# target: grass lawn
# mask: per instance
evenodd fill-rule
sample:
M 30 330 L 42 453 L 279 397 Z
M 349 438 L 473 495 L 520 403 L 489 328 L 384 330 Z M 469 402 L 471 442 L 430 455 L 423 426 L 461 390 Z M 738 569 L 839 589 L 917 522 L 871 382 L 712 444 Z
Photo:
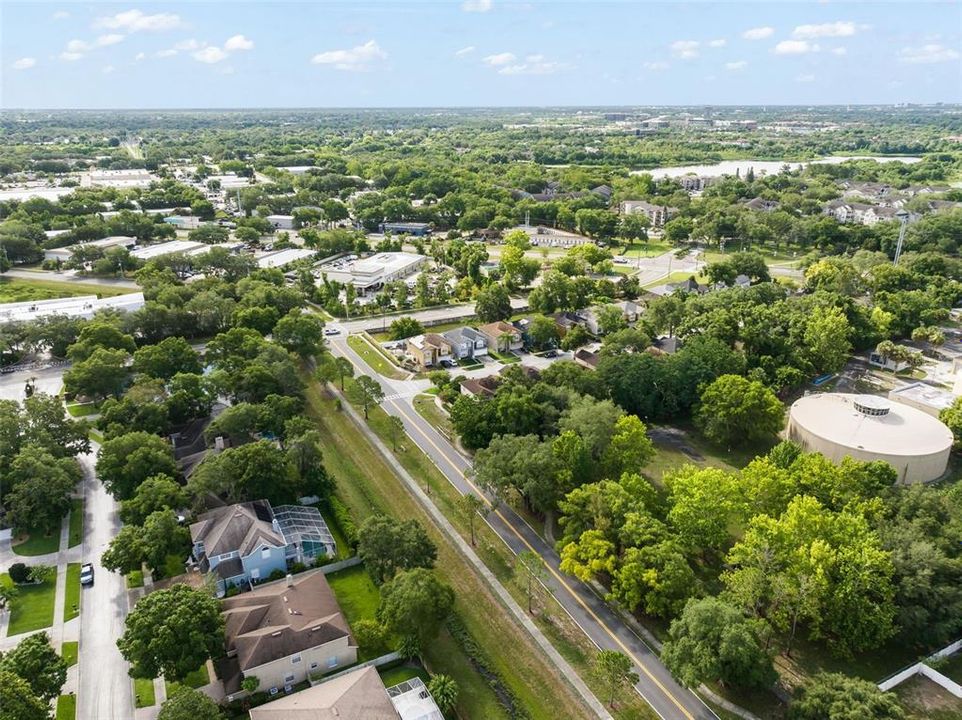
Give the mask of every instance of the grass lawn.
M 94 429 L 89 429 L 88 435 L 91 440 L 99 444 L 103 444 L 103 435 L 98 431 Z
M 361 620 L 375 620 L 380 598 L 379 590 L 366 571 L 363 566 L 356 566 L 327 575 L 327 579 L 350 626 Z M 362 662 L 379 656 L 390 649 L 383 647 L 363 647 L 359 649 L 358 660 Z
M 313 506 L 318 509 L 327 525 L 336 543 L 337 552 L 335 560 L 341 560 L 349 558 L 352 554 L 350 546 L 340 527 L 337 523 L 332 513 L 325 507 L 323 503 L 318 503 Z
M 648 289 L 672 283 L 678 283 L 689 279 L 694 274 L 696 281 L 700 283 L 707 283 L 707 278 L 702 274 L 689 272 L 673 272 L 668 276 L 647 284 L 642 287 Z
M 73 694 L 59 696 L 57 701 L 56 716 L 56 720 L 74 720 L 76 717 L 76 696 Z
M 128 589 L 140 588 L 144 586 L 144 579 L 143 572 L 139 570 L 135 570 L 126 575 L 126 584 Z
M 96 414 L 101 410 L 96 403 L 90 402 L 85 403 L 79 403 L 67 404 L 66 409 L 69 415 L 73 417 L 84 417 Z
M 167 555 L 163 566 L 160 570 L 161 578 L 167 578 L 175 577 L 185 572 L 185 560 L 187 553 L 186 551 L 182 554 L 173 554 Z
M 78 641 L 67 641 L 62 643 L 61 656 L 66 662 L 69 667 L 77 663 L 78 661 L 79 649 L 79 645 Z
M 72 499 L 69 522 L 69 532 L 68 547 L 74 547 L 78 545 L 82 542 L 83 532 L 83 499 Z
M 548 663 L 527 633 L 519 627 L 452 544 L 437 530 L 430 518 L 372 447 L 357 431 L 348 417 L 336 411 L 334 402 L 313 383 L 308 390 L 309 408 L 321 428 L 327 469 L 338 479 L 338 493 L 360 522 L 372 513 L 382 512 L 420 520 L 438 545 L 437 571 L 456 591 L 456 613 L 489 662 L 533 720 L 555 718 L 559 708 L 565 708 L 565 718 L 589 717 L 576 694 Z M 446 673 L 460 685 L 459 716 L 465 718 L 504 718 L 507 714 L 488 682 L 472 664 L 461 645 L 445 630 L 430 646 L 423 659 L 432 672 Z M 596 685 L 588 669 L 597 650 L 551 597 L 535 620 L 551 641 L 589 684 Z M 396 455 L 412 476 L 425 484 L 433 500 L 466 539 L 469 535 L 466 522 L 456 509 L 457 492 L 414 443 L 405 443 L 405 450 Z M 477 553 L 520 602 L 523 594 L 511 580 L 515 558 L 485 523 L 479 523 Z M 632 690 L 618 694 L 618 720 L 656 718 L 646 703 Z M 372 410 L 370 424 L 388 445 L 387 415 L 379 408 Z
M 407 377 L 407 374 L 400 370 L 387 359 L 383 353 L 376 349 L 364 338 L 358 335 L 350 335 L 347 340 L 349 346 L 364 359 L 367 364 L 378 373 L 386 377 L 393 379 L 403 379 Z
M 520 357 L 512 353 L 506 353 L 496 352 L 493 350 L 489 349 L 489 355 L 504 364 L 510 364 L 517 363 L 521 361 Z
M 634 242 L 628 245 L 620 255 L 626 258 L 634 259 L 643 258 L 649 258 L 663 254 L 671 250 L 676 249 L 675 246 L 660 240 L 650 240 L 647 242 Z M 619 254 L 615 253 L 616 257 Z
M 413 401 L 415 408 L 420 415 L 447 438 L 452 438 L 454 434 L 450 418 L 447 414 L 437 407 L 434 396 L 426 395 L 420 395 L 415 397 Z
M 383 684 L 388 688 L 414 678 L 418 677 L 427 685 L 431 676 L 426 671 L 419 667 L 415 667 L 407 665 L 400 665 L 379 671 Z
M 90 283 L 65 282 L 45 279 L 0 278 L 0 302 L 21 302 L 35 300 L 53 299 L 86 295 L 96 295 L 100 297 L 109 297 L 133 292 L 132 288 L 119 288 L 115 286 Z
M 962 700 L 956 697 L 929 679 L 922 676 L 915 676 L 893 689 L 906 712 L 906 720 L 962 720 Z
M 210 679 L 206 664 L 187 675 L 182 682 L 178 683 L 165 680 L 166 692 L 168 699 L 177 691 L 180 686 L 184 686 L 195 689 L 199 688 L 210 683 Z
M 8 631 L 8 636 L 50 627 L 53 622 L 55 591 L 56 583 L 54 579 L 39 585 L 22 585 L 18 587 L 18 595 L 11 601 Z M 0 577 L 0 583 L 10 587 L 14 584 L 7 573 L 2 573 Z
M 24 556 L 37 556 L 57 552 L 59 549 L 60 535 L 59 530 L 46 536 L 39 531 L 29 532 L 29 534 L 24 541 L 13 545 L 12 549 L 16 554 Z
M 80 577 L 81 563 L 68 563 L 65 579 L 66 585 L 65 591 L 64 622 L 68 621 L 78 616 L 79 614 L 81 587 L 80 582 Z
M 153 706 L 156 702 L 155 697 L 154 683 L 153 679 L 134 678 L 134 691 L 135 707 L 140 708 Z

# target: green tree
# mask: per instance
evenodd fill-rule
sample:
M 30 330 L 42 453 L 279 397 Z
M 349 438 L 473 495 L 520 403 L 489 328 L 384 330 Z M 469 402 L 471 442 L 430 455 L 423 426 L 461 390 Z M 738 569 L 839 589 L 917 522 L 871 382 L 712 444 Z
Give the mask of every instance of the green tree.
M 512 312 L 508 291 L 502 286 L 497 284 L 492 284 L 478 291 L 475 301 L 475 313 L 480 323 L 489 323 L 507 319 L 511 316 Z
M 606 691 L 608 707 L 614 708 L 615 697 L 619 690 L 633 686 L 639 682 L 639 676 L 634 671 L 630 658 L 622 653 L 612 650 L 600 650 L 593 663 L 593 672 Z
M 397 452 L 397 441 L 404 436 L 405 430 L 403 421 L 400 417 L 394 416 L 388 416 L 387 421 L 387 428 L 390 438 L 393 451 Z
M 181 686 L 162 704 L 158 716 L 158 720 L 223 720 L 224 716 L 218 704 L 204 693 L 199 690 Z
M 149 567 L 156 572 L 164 568 L 167 555 L 179 555 L 183 559 L 187 558 L 190 536 L 188 529 L 180 525 L 173 510 L 168 509 L 153 512 L 144 521 L 142 537 L 145 550 L 145 559 Z
M 137 525 L 124 525 L 112 539 L 102 556 L 101 563 L 105 569 L 126 575 L 131 572 L 140 570 L 147 554 L 147 550 L 142 527 Z
M 558 328 L 553 319 L 540 315 L 535 315 L 531 319 L 528 329 L 528 335 L 532 343 L 535 347 L 543 349 L 555 347 L 558 343 L 559 335 Z
M 177 470 L 170 445 L 158 436 L 144 432 L 133 432 L 105 441 L 101 447 L 97 461 L 97 475 L 111 494 L 120 501 L 132 498 L 140 484 L 150 477 L 160 474 L 172 477 L 176 476 Z
M 13 487 L 4 499 L 9 512 L 8 520 L 15 527 L 21 529 L 32 529 L 47 533 L 58 531 L 62 519 L 70 509 L 71 494 L 82 476 L 76 461 L 72 458 L 56 458 L 41 447 L 27 445 L 13 459 L 6 481 Z
M 306 488 L 286 451 L 267 440 L 261 440 L 230 448 L 218 454 L 208 456 L 192 474 L 187 486 L 188 493 L 197 499 L 207 493 L 222 494 L 234 503 L 264 497 L 273 502 L 289 502 L 300 496 Z
M 399 340 L 423 334 L 424 329 L 420 322 L 413 317 L 405 316 L 396 319 L 392 321 L 389 327 L 389 335 L 392 340 Z
M 839 307 L 816 307 L 811 311 L 805 326 L 804 341 L 809 358 L 818 373 L 836 372 L 844 366 L 848 359 L 851 348 L 850 338 L 852 330 L 845 314 Z
M 126 364 L 128 356 L 125 351 L 97 348 L 86 359 L 75 362 L 71 368 L 64 373 L 64 385 L 66 392 L 73 395 L 99 399 L 120 394 L 126 382 Z
M 527 607 L 529 614 L 533 614 L 533 605 L 535 598 L 541 594 L 541 588 L 548 575 L 545 563 L 541 556 L 532 550 L 525 550 L 518 554 L 516 558 L 514 572 L 515 580 L 525 593 L 527 601 Z
M 619 477 L 624 473 L 640 473 L 655 455 L 655 448 L 647 433 L 647 427 L 634 415 L 623 415 L 617 419 L 610 441 L 602 454 L 602 462 L 606 475 L 611 478 Z
M 668 522 L 676 531 L 680 544 L 691 551 L 718 551 L 730 540 L 729 527 L 738 524 L 749 511 L 741 497 L 741 487 L 734 476 L 718 468 L 698 468 L 693 465 L 687 465 L 679 470 L 666 474 L 665 483 L 670 491 Z
M 148 477 L 139 485 L 131 498 L 122 502 L 120 512 L 122 520 L 128 524 L 143 524 L 144 520 L 153 512 L 169 509 L 176 510 L 184 507 L 187 503 L 186 495 L 182 487 L 168 475 L 161 474 Z
M 168 680 L 181 681 L 212 656 L 222 652 L 224 644 L 223 620 L 218 601 L 208 594 L 185 585 L 174 585 L 169 588 L 156 591 L 140 599 L 127 616 L 125 631 L 117 643 L 122 655 L 132 665 L 130 673 L 133 677 L 153 678 L 162 673 Z
M 758 623 L 746 618 L 738 609 L 715 598 L 689 601 L 680 617 L 672 622 L 669 632 L 669 639 L 663 647 L 662 660 L 673 674 L 690 687 L 696 687 L 702 682 L 718 680 L 726 685 L 749 688 L 763 688 L 771 686 L 777 678 L 771 658 L 761 646 Z
M 435 674 L 430 679 L 427 688 L 441 712 L 446 714 L 452 711 L 456 705 L 459 692 L 458 685 L 453 679 L 446 675 L 442 674 Z
M 135 372 L 167 380 L 179 373 L 201 374 L 202 368 L 199 357 L 197 353 L 184 338 L 175 336 L 166 338 L 155 345 L 147 345 L 137 350 L 133 355 L 133 368 Z
M 379 585 L 388 582 L 398 571 L 421 567 L 426 568 L 433 567 L 437 554 L 437 548 L 422 526 L 414 519 L 400 521 L 384 515 L 374 515 L 365 520 L 358 530 L 358 556 L 362 559 L 373 580 Z
M 36 696 L 27 680 L 16 674 L 0 666 L 0 720 L 50 720 L 49 703 Z
M 83 326 L 75 343 L 67 349 L 67 356 L 72 362 L 77 363 L 87 359 L 98 349 L 115 350 L 122 351 L 124 355 L 131 354 L 136 350 L 136 343 L 132 336 L 124 333 L 115 325 L 108 322 L 94 321 Z
M 45 702 L 50 702 L 59 695 L 67 677 L 67 664 L 54 649 L 46 632 L 40 632 L 21 640 L 15 648 L 0 656 L 0 670 L 10 672 L 28 681 L 33 694 Z
M 902 720 L 905 716 L 895 694 L 881 692 L 875 683 L 837 673 L 820 673 L 801 689 L 789 707 L 789 717 L 793 720 Z
M 415 638 L 422 643 L 430 641 L 437 635 L 441 625 L 451 612 L 454 602 L 454 592 L 452 588 L 438 579 L 433 572 L 424 568 L 402 571 L 381 588 L 381 598 L 377 613 L 378 620 L 391 632 L 399 636 Z
M 953 402 L 951 406 L 942 410 L 940 413 L 939 418 L 952 432 L 955 440 L 954 445 L 956 451 L 962 450 L 962 397 L 958 397 Z
M 345 378 L 352 378 L 354 375 L 354 367 L 350 360 L 344 357 L 336 357 L 332 355 L 326 355 L 318 368 L 318 375 L 320 379 L 326 382 L 338 382 L 340 386 L 341 391 L 344 392 L 345 386 Z
M 627 324 L 621 308 L 616 305 L 602 305 L 597 310 L 597 316 L 598 334 L 605 335 L 627 328 Z
M 705 435 L 712 441 L 725 446 L 743 445 L 766 440 L 772 437 L 783 428 L 785 411 L 782 404 L 771 390 L 761 383 L 736 375 L 721 375 L 702 392 L 700 405 L 695 415 L 696 423 Z
M 384 392 L 379 382 L 370 376 L 364 375 L 360 375 L 356 380 L 350 393 L 351 399 L 356 403 L 362 406 L 365 419 L 368 419 L 369 409 L 373 406 L 377 406 L 384 398 Z
M 470 492 L 460 495 L 457 501 L 458 510 L 467 522 L 469 527 L 470 537 L 472 546 L 476 546 L 475 525 L 478 516 L 486 518 L 491 509 L 490 507 L 484 500 Z
M 274 341 L 289 351 L 304 359 L 315 356 L 322 351 L 324 343 L 324 324 L 320 317 L 314 314 L 296 309 L 279 319 L 273 329 L 273 337 Z

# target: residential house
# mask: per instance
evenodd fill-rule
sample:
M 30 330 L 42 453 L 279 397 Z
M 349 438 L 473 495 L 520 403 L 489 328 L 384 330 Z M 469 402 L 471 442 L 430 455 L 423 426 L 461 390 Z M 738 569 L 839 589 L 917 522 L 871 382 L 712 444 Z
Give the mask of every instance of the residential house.
M 756 197 L 746 202 L 745 207 L 751 210 L 763 212 L 771 212 L 777 209 L 780 205 L 777 201 L 764 199 L 760 197 Z
M 486 336 L 473 328 L 464 326 L 441 334 L 451 344 L 453 356 L 458 359 L 475 359 L 488 354 L 488 342 Z
M 471 397 L 489 397 L 494 395 L 500 383 L 500 378 L 494 375 L 478 378 L 467 378 L 460 383 L 460 388 L 461 394 Z
M 641 200 L 625 200 L 620 203 L 619 209 L 622 214 L 642 214 L 647 217 L 652 227 L 662 227 L 677 211 L 677 209 L 664 206 L 655 205 Z
M 648 352 L 654 355 L 670 355 L 676 353 L 682 346 L 682 341 L 678 338 L 673 336 L 669 337 L 658 337 L 653 341 L 651 346 L 648 348 Z
M 564 338 L 569 331 L 576 326 L 585 326 L 585 320 L 581 315 L 571 312 L 565 311 L 555 313 L 551 316 L 557 326 L 560 338 Z
M 839 223 L 849 223 L 853 222 L 869 226 L 876 224 L 877 222 L 896 219 L 899 210 L 893 207 L 884 207 L 854 202 L 847 202 L 839 200 L 833 200 L 823 206 L 823 213 L 835 218 Z
M 595 335 L 599 334 L 600 330 L 598 319 L 600 308 L 607 306 L 596 306 L 584 310 L 579 313 L 584 320 L 584 325 L 588 331 Z M 623 318 L 626 324 L 630 325 L 637 321 L 639 313 L 638 305 L 632 301 L 621 301 L 609 304 L 621 309 Z
M 357 646 L 352 637 L 349 626 L 323 573 L 319 569 L 257 587 L 251 592 L 224 599 L 222 605 L 225 624 L 226 658 L 221 665 L 219 676 L 223 679 L 225 693 L 229 698 L 240 693 L 242 678 L 254 676 L 259 679 L 261 689 L 268 692 L 289 688 L 314 676 L 331 672 L 357 662 Z
M 949 201 L 943 200 L 932 200 L 927 203 L 928 208 L 933 212 L 941 212 L 962 209 L 962 202 Z
M 708 290 L 707 286 L 698 283 L 692 276 L 687 279 L 678 283 L 670 283 L 666 285 L 669 294 L 675 292 L 702 294 L 705 294 Z
M 331 717 L 340 720 L 443 720 L 443 716 L 430 693 L 418 677 L 386 688 L 376 668 L 367 665 L 344 673 L 299 692 L 278 699 L 250 710 L 250 720 L 326 720 Z
M 847 180 L 843 180 L 839 184 L 843 190 L 843 197 L 861 197 L 873 200 L 881 200 L 894 191 L 892 187 L 886 183 L 868 182 L 863 182 Z
M 591 193 L 601 196 L 607 203 L 611 199 L 613 192 L 611 187 L 607 185 L 601 185 L 591 189 Z
M 744 274 L 740 274 L 735 277 L 734 282 L 734 286 L 740 288 L 745 288 L 750 287 L 751 283 L 750 277 Z
M 494 348 L 499 352 L 517 351 L 523 349 L 523 336 L 522 331 L 510 324 L 504 321 L 497 321 L 492 323 L 481 325 L 478 329 L 487 339 L 489 348 Z
M 223 594 L 231 586 L 245 587 L 264 580 L 276 571 L 286 572 L 289 562 L 310 562 L 320 556 L 334 557 L 337 544 L 317 508 L 296 506 L 279 506 L 275 510 L 266 499 L 218 508 L 202 514 L 189 528 L 192 541 L 192 557 L 202 572 L 210 573 L 215 577 L 218 593 Z
M 434 333 L 427 333 L 406 339 L 406 349 L 421 369 L 436 367 L 443 361 L 450 361 L 453 356 L 453 344 L 441 335 Z
M 590 370 L 595 370 L 600 362 L 601 356 L 596 352 L 591 351 L 585 348 L 580 348 L 575 351 L 573 358 L 575 363 Z

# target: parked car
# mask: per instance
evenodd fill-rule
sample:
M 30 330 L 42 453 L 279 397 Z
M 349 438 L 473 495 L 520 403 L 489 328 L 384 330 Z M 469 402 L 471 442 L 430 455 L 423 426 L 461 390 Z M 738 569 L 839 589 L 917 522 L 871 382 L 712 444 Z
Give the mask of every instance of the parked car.
M 86 563 L 81 566 L 80 581 L 82 586 L 92 585 L 94 582 L 94 566 L 90 563 Z
M 324 331 L 324 335 L 329 336 L 338 335 L 340 332 L 340 330 L 336 328 L 326 328 Z

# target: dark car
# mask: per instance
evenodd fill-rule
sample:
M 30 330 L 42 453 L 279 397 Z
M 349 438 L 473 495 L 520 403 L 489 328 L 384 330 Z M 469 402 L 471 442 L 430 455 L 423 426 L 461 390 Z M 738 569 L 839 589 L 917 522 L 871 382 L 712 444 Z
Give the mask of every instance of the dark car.
M 80 582 L 82 586 L 92 585 L 94 582 L 94 566 L 90 563 L 86 563 L 81 566 L 80 578 Z

